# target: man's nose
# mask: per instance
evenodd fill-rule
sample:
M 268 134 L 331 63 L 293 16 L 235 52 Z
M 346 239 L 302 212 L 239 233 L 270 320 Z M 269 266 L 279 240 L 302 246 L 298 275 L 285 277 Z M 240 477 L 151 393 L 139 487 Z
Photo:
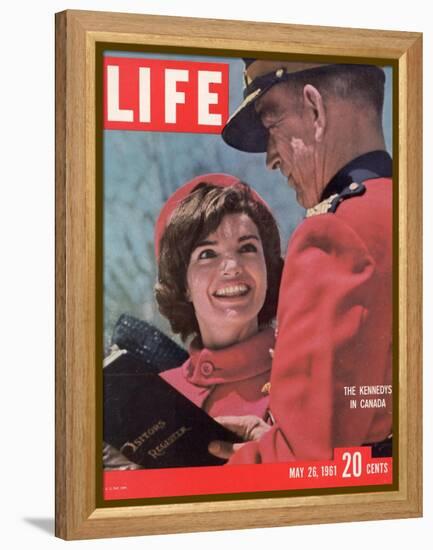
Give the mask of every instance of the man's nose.
M 280 162 L 279 158 L 275 144 L 274 138 L 269 134 L 267 145 L 266 158 L 266 165 L 269 170 L 277 170 L 280 166 Z

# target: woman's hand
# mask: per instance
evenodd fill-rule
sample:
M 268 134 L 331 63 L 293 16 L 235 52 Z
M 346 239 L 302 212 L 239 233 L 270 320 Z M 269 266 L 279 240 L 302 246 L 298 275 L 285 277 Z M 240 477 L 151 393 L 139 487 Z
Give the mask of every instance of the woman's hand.
M 246 442 L 259 440 L 265 433 L 271 429 L 271 426 L 255 415 L 247 415 L 245 416 L 227 416 L 215 417 L 216 421 L 239 436 Z M 208 452 L 221 459 L 228 459 L 246 443 L 232 443 L 225 441 L 212 441 L 208 447 Z

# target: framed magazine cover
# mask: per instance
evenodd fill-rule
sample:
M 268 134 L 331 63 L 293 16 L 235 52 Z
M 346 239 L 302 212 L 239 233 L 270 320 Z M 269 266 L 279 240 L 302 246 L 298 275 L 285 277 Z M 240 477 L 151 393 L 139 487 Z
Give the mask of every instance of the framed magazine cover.
M 422 34 L 65 10 L 56 19 L 56 536 L 74 539 L 420 516 L 422 512 L 421 240 L 422 162 Z M 272 399 L 262 418 L 287 441 L 290 452 L 270 455 L 257 444 L 258 461 L 245 458 L 239 463 L 202 462 L 196 455 L 184 457 L 177 445 L 193 433 L 217 430 L 211 439 L 224 439 L 211 417 L 229 414 L 209 397 L 220 382 L 195 384 L 207 396 L 190 409 L 191 395 L 168 374 L 167 379 L 189 402 L 160 383 L 169 369 L 189 368 L 192 355 L 191 339 L 182 340 L 159 311 L 154 292 L 160 266 L 158 227 L 163 206 L 185 182 L 206 183 L 216 175 L 234 174 L 263 199 L 277 221 L 286 265 L 293 257 L 290 248 L 296 228 L 310 216 L 316 218 L 353 201 L 364 185 L 344 188 L 312 208 L 302 208 L 278 171 L 266 171 L 264 154 L 251 154 L 256 144 L 231 147 L 226 143 L 244 138 L 223 130 L 271 87 L 267 71 L 246 81 L 246 87 L 263 77 L 262 88 L 243 89 L 244 69 L 258 60 L 290 66 L 379 66 L 384 75 L 383 129 L 386 154 L 392 157 L 392 191 L 388 206 L 393 218 L 388 254 L 392 264 L 390 320 L 392 339 L 390 371 L 380 384 L 367 380 L 343 385 L 338 398 L 346 409 L 371 410 L 391 417 L 387 436 L 334 446 L 332 456 L 297 453 L 276 400 L 277 419 L 272 416 Z M 146 408 L 147 395 L 153 415 L 137 432 L 118 433 L 134 424 Z M 268 379 L 260 381 L 260 393 L 283 395 L 269 369 Z M 212 356 L 207 355 L 201 375 L 211 377 Z M 135 390 L 144 376 L 151 384 L 135 395 Z M 224 292 L 243 292 L 239 281 Z M 283 337 L 277 333 L 274 353 L 281 355 L 277 344 Z M 278 66 L 272 78 L 285 77 Z M 106 458 L 107 439 L 113 454 Z

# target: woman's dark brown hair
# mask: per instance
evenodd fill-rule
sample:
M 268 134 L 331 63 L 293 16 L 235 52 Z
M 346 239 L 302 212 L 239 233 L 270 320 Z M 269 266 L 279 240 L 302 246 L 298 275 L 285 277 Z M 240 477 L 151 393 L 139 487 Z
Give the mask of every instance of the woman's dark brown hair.
M 173 213 L 160 241 L 158 282 L 155 288 L 156 298 L 160 312 L 169 320 L 173 333 L 179 333 L 184 341 L 189 335 L 201 335 L 192 304 L 186 298 L 187 285 L 186 276 L 191 255 L 197 244 L 217 229 L 226 214 L 246 213 L 257 227 L 262 242 L 267 270 L 267 292 L 264 304 L 258 316 L 259 325 L 263 326 L 270 323 L 275 316 L 283 261 L 281 257 L 281 249 L 279 233 L 275 219 L 265 204 L 254 197 L 248 185 L 240 183 L 227 187 L 222 187 L 204 182 L 197 185 L 194 189 L 177 207 Z

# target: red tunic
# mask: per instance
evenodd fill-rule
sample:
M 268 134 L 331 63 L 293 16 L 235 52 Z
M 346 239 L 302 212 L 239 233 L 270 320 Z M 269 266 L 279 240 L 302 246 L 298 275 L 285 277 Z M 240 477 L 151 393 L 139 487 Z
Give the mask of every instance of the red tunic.
M 253 463 L 332 458 L 334 447 L 353 446 L 384 440 L 392 432 L 392 395 L 388 393 L 376 395 L 360 395 L 378 385 L 381 391 L 390 391 L 392 376 L 392 184 L 390 177 L 364 181 L 366 193 L 343 201 L 334 213 L 324 213 L 305 219 L 293 234 L 288 248 L 280 291 L 277 316 L 278 332 L 271 377 L 270 407 L 276 423 L 259 442 L 248 443 L 231 458 L 230 463 Z M 362 407 L 361 399 L 384 398 L 386 407 L 381 408 Z M 356 396 L 345 396 L 345 387 L 355 387 Z M 350 408 L 350 399 L 357 399 L 357 408 Z
M 261 390 L 269 380 L 271 367 L 271 360 L 269 351 L 274 345 L 274 330 L 269 328 L 242 342 L 220 350 L 198 349 L 191 346 L 190 357 L 181 367 L 162 372 L 161 376 L 170 384 L 213 417 L 223 415 L 255 415 L 263 419 L 266 418 L 269 401 L 269 395 Z

